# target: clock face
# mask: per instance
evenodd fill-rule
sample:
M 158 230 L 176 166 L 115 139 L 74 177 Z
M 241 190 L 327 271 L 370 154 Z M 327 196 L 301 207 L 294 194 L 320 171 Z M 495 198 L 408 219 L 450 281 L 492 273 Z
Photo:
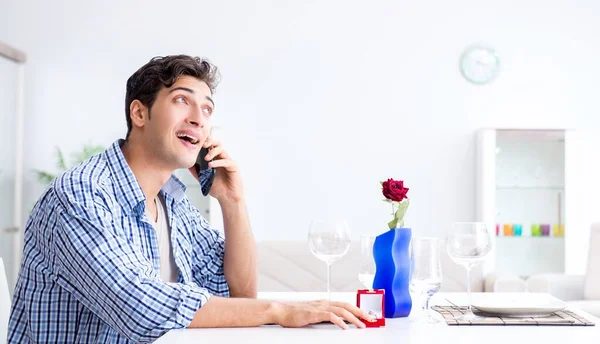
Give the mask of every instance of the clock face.
M 489 48 L 482 46 L 473 46 L 466 49 L 462 55 L 460 61 L 460 67 L 462 75 L 471 82 L 475 84 L 484 84 L 490 82 L 497 76 L 499 68 L 499 59 L 495 51 Z

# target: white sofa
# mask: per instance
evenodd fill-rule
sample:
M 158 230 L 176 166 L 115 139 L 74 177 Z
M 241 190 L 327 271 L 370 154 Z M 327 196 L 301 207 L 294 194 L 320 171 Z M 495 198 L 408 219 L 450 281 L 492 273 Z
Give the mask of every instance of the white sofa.
M 585 311 L 597 317 L 600 317 L 600 223 L 594 223 L 591 227 L 590 241 L 586 275 L 545 274 L 535 275 L 528 278 L 526 282 L 527 288 L 530 292 L 547 292 L 562 300 L 566 301 L 572 306 Z
M 306 241 L 259 241 L 257 245 L 258 273 L 258 287 L 260 292 L 319 291 L 326 291 L 326 264 L 313 256 L 309 249 Z M 331 290 L 351 292 L 363 288 L 358 279 L 358 273 L 360 258 L 360 242 L 354 241 L 347 254 L 339 260 L 333 263 L 331 273 L 332 277 Z M 525 282 L 515 276 L 505 276 L 498 278 L 491 276 L 483 277 L 481 268 L 475 268 L 471 274 L 472 291 L 476 292 L 489 291 L 525 291 Z M 441 291 L 448 292 L 466 292 L 466 273 L 464 268 L 454 263 L 442 249 L 442 259 L 441 259 L 443 279 Z

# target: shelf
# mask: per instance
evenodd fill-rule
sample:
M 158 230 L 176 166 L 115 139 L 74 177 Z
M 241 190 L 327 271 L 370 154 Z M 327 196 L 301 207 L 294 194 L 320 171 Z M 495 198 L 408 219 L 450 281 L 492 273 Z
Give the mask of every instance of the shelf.
M 498 190 L 564 190 L 564 186 L 496 186 L 497 191 Z
M 522 239 L 541 240 L 539 239 L 546 240 L 551 240 L 549 239 L 556 240 L 563 240 L 565 239 L 564 235 L 563 237 L 549 236 L 494 236 L 497 238 L 501 238 L 505 239 L 506 238 L 508 240 L 512 238 L 518 239 Z

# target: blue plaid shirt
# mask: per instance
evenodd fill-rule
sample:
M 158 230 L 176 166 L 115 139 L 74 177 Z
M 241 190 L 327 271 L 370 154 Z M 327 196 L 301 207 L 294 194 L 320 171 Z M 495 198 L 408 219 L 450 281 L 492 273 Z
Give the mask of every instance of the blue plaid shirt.
M 229 290 L 223 271 L 224 235 L 212 228 L 185 196 L 185 185 L 173 176 L 162 188 L 161 194 L 164 198 L 170 226 L 173 253 L 179 272 L 178 283 L 167 283 L 160 280 L 158 250 L 156 233 L 145 214 L 145 197 L 125 159 L 120 148 L 123 142 L 119 140 L 103 153 L 95 156 L 58 176 L 44 193 L 33 209 L 26 226 L 23 259 L 13 300 L 9 324 L 8 342 L 71 343 L 109 343 L 152 342 L 170 330 L 189 326 L 194 314 L 212 295 L 229 296 Z

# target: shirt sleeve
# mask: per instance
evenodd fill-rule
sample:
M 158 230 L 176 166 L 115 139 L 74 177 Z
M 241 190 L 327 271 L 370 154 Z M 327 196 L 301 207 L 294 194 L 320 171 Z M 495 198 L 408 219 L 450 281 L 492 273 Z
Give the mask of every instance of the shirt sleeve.
M 57 221 L 52 239 L 55 252 L 54 275 L 57 283 L 110 326 L 134 342 L 152 342 L 169 330 L 189 326 L 196 312 L 210 297 L 210 291 L 193 283 L 184 284 L 166 283 L 152 276 L 152 264 L 144 255 L 141 250 L 126 238 L 108 210 L 98 202 L 77 203 L 73 201 L 58 208 Z
M 222 232 L 212 227 L 208 222 L 201 214 L 199 210 L 190 203 L 188 203 L 189 209 L 193 216 L 195 245 L 196 265 L 193 270 L 193 277 L 196 283 L 210 291 L 213 295 L 229 297 L 229 287 L 224 272 L 223 266 L 225 251 L 225 236 Z

